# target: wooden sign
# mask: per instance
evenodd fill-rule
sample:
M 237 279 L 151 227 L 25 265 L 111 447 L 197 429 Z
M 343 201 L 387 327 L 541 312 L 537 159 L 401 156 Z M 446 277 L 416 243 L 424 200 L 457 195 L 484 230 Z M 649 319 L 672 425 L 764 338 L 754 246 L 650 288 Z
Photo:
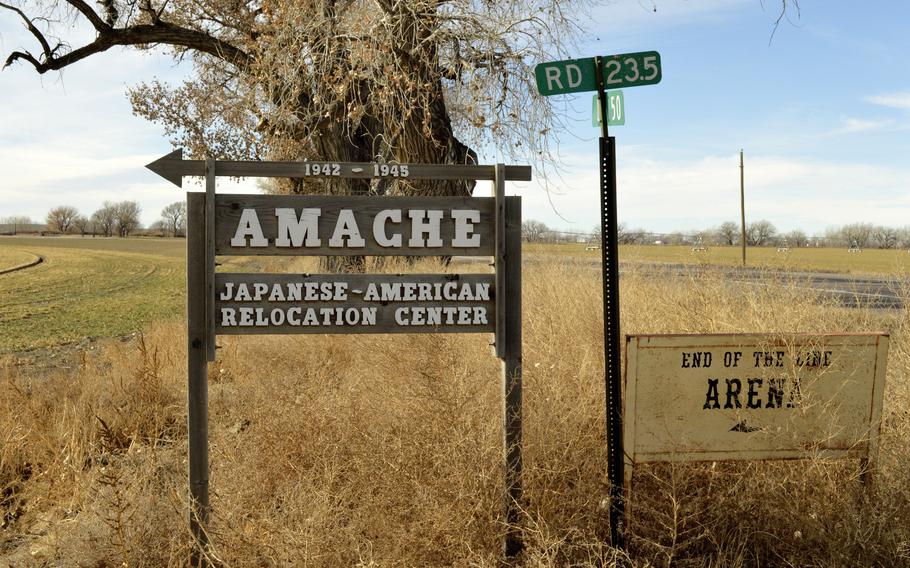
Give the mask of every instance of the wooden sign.
M 240 177 L 334 178 L 372 179 L 377 178 L 403 178 L 421 180 L 429 179 L 470 180 L 493 180 L 497 179 L 496 166 L 486 165 L 414 164 L 362 163 L 314 161 L 245 161 L 223 160 L 184 160 L 182 149 L 178 149 L 150 163 L 145 167 L 181 188 L 183 176 L 206 176 L 208 162 L 213 162 L 219 176 Z M 531 166 L 504 166 L 499 176 L 512 181 L 531 181 Z
M 187 193 L 188 438 L 189 442 L 190 528 L 195 540 L 193 565 L 204 564 L 208 548 L 209 484 L 207 363 L 216 359 L 216 335 L 310 333 L 492 333 L 495 353 L 502 363 L 505 496 L 505 555 L 514 558 L 522 549 L 519 526 L 522 506 L 521 309 L 521 198 L 504 196 L 505 180 L 530 180 L 530 167 L 516 166 L 336 163 L 328 162 L 244 162 L 183 160 L 179 149 L 147 167 L 179 186 L 184 175 L 205 175 L 206 193 Z M 418 179 L 493 179 L 493 198 L 419 197 L 217 195 L 215 189 L 217 176 L 344 178 L 396 177 Z M 492 256 L 495 274 L 241 274 L 216 272 L 216 255 L 452 256 L 457 255 Z
M 495 280 L 493 274 L 355 275 L 233 274 L 215 273 L 215 331 L 219 334 L 360 333 L 460 333 L 481 332 L 492 333 L 495 329 Z
M 296 196 L 242 195 L 217 194 L 215 198 L 215 252 L 219 255 L 361 255 L 386 256 L 493 255 L 495 242 L 494 198 L 430 197 Z
M 885 334 L 789 335 L 647 335 L 627 337 L 626 349 L 627 361 L 625 378 L 624 445 L 630 472 L 632 465 L 650 462 L 761 459 L 785 459 L 819 457 L 873 459 L 876 453 L 880 426 L 888 342 Z

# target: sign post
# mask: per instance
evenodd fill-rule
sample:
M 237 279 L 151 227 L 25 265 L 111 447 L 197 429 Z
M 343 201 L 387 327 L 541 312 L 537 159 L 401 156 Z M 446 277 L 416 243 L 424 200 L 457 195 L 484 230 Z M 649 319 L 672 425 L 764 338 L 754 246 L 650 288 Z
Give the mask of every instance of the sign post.
M 617 206 L 616 201 L 616 153 L 615 138 L 608 135 L 608 121 L 601 121 L 602 134 L 599 139 L 601 232 L 603 241 L 601 249 L 603 273 L 602 280 L 603 287 L 606 425 L 608 445 L 608 477 L 610 481 L 610 531 L 612 544 L 621 550 L 625 550 L 624 527 L 623 471 L 622 394 L 620 359 L 620 329 Z M 598 100 L 601 116 L 607 117 L 607 101 L 601 57 L 596 57 L 595 63 Z
M 208 545 L 208 537 L 205 528 L 208 522 L 209 502 L 208 477 L 208 409 L 207 348 L 209 332 L 206 323 L 206 275 L 208 271 L 204 269 L 206 256 L 205 225 L 205 193 L 187 193 L 187 316 L 188 331 L 187 340 L 188 416 L 188 449 L 190 500 L 189 525 L 194 542 L 192 565 L 197 566 L 203 563 L 204 553 Z
M 494 333 L 494 352 L 502 363 L 506 533 L 503 546 L 505 556 L 514 557 L 524 548 L 518 528 L 522 506 L 522 408 L 520 197 L 505 197 L 506 180 L 530 181 L 531 169 L 526 166 L 480 166 L 311 162 L 253 162 L 184 160 L 178 150 L 146 166 L 179 186 L 184 175 L 205 176 L 206 193 L 187 193 L 188 432 L 189 442 L 190 527 L 194 540 L 193 565 L 208 565 L 209 475 L 207 362 L 216 360 L 216 334 L 311 333 Z M 493 255 L 496 274 L 325 275 L 216 273 L 215 255 L 414 256 Z M 470 179 L 494 181 L 493 198 L 449 197 L 284 196 L 215 194 L 216 176 L 285 177 L 383 177 L 425 179 Z
M 660 82 L 662 75 L 659 53 L 654 51 L 542 63 L 535 67 L 535 77 L 540 94 L 546 96 L 587 91 L 597 91 L 596 105 L 599 111 L 601 131 L 599 142 L 599 167 L 602 247 L 602 266 L 606 418 L 606 429 L 608 453 L 608 475 L 610 483 L 610 532 L 612 546 L 625 550 L 624 530 L 625 508 L 623 492 L 624 481 L 623 421 L 622 414 L 622 381 L 620 365 L 620 329 L 617 213 L 616 184 L 616 145 L 614 137 L 609 136 L 609 121 L 607 89 L 648 85 Z

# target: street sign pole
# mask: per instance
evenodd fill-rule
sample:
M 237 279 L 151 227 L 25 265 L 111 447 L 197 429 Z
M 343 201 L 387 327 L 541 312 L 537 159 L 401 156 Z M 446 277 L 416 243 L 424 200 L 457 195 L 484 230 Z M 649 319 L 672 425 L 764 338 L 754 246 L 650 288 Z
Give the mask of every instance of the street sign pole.
M 610 484 L 610 530 L 612 546 L 624 551 L 625 495 L 622 390 L 620 363 L 620 335 L 616 168 L 616 149 L 615 138 L 609 136 L 608 128 L 609 118 L 606 88 L 616 89 L 656 84 L 661 81 L 662 73 L 659 52 L 650 51 L 581 59 L 545 62 L 535 66 L 535 79 L 541 96 L 559 95 L 596 90 L 601 119 L 601 136 L 599 140 L 599 154 L 603 288 L 606 427 L 608 454 L 608 473 Z
M 615 138 L 608 135 L 608 120 L 601 121 L 602 134 L 599 140 L 600 182 L 602 275 L 604 318 L 604 345 L 606 412 L 606 426 L 608 457 L 608 474 L 610 485 L 610 533 L 612 545 L 621 550 L 625 549 L 623 520 L 625 509 L 623 496 L 624 480 L 624 462 L 622 422 L 622 391 L 620 361 L 620 330 L 619 291 L 616 171 L 616 153 Z M 607 117 L 607 102 L 601 57 L 595 57 L 595 68 L 599 106 L 603 117 Z

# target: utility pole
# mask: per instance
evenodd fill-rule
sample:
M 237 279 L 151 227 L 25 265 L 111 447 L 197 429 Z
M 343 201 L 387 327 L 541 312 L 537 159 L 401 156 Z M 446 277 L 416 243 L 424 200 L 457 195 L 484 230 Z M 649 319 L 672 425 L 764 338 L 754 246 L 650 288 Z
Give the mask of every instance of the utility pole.
M 744 193 L 744 172 L 743 151 L 741 148 L 740 155 L 740 186 L 741 208 L 741 235 L 742 257 L 742 262 L 743 266 L 746 266 L 746 235 L 745 216 Z

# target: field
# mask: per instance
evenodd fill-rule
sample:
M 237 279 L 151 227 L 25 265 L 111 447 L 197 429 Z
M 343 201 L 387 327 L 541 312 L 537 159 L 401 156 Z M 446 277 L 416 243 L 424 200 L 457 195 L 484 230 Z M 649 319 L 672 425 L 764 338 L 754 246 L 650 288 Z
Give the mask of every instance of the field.
M 795 248 L 788 252 L 779 252 L 773 247 L 748 247 L 747 252 L 747 265 L 770 270 L 835 272 L 853 274 L 863 274 L 910 275 L 910 253 L 905 249 L 880 250 L 876 249 L 865 249 L 859 253 L 850 253 L 844 248 Z M 619 261 L 642 262 L 677 263 L 697 265 L 742 266 L 742 253 L 739 247 L 709 247 L 706 252 L 693 252 L 691 246 L 620 245 Z M 565 259 L 600 259 L 600 250 L 586 251 L 584 244 L 532 244 L 525 246 L 525 253 Z
M 38 258 L 36 255 L 27 252 L 19 249 L 4 248 L 0 248 L 0 273 L 19 267 L 32 262 Z
M 45 347 L 80 340 L 84 338 L 118 336 L 133 332 L 158 319 L 178 317 L 184 310 L 184 241 L 157 239 L 32 238 L 0 238 L 0 268 L 39 255 L 45 260 L 39 265 L 0 277 L 0 344 L 0 353 Z
M 891 336 L 880 458 L 872 485 L 861 485 L 856 461 L 754 462 L 648 466 L 638 469 L 628 558 L 606 545 L 608 526 L 600 282 L 596 272 L 546 253 L 553 262 L 540 262 L 524 273 L 524 511 L 520 528 L 528 548 L 517 564 L 529 566 L 600 566 L 625 560 L 633 566 L 897 566 L 910 564 L 910 312 L 843 308 L 785 284 L 737 289 L 711 273 L 660 281 L 635 268 L 624 274 L 621 288 L 623 333 L 804 332 L 889 331 Z M 220 565 L 407 566 L 499 566 L 502 517 L 502 389 L 487 335 L 359 336 L 223 336 L 217 362 L 209 367 L 213 559 Z M 144 331 L 132 341 L 104 340 L 72 369 L 39 369 L 17 363 L 16 353 L 0 359 L 0 566 L 185 566 L 191 541 L 187 529 L 185 328 L 182 321 L 182 241 L 106 241 L 104 254 L 60 240 L 60 246 L 37 243 L 15 247 L 67 259 L 58 276 L 45 281 L 36 268 L 0 278 L 4 301 L 13 287 L 1 279 L 16 276 L 35 298 L 63 309 L 64 298 L 49 295 L 36 281 L 65 285 L 70 303 L 78 296 L 97 303 L 79 315 L 102 329 L 139 308 L 143 314 L 130 321 Z M 3 335 L 9 350 L 26 343 L 15 332 L 47 343 L 77 336 L 64 320 L 37 320 L 13 333 L 4 321 Z M 99 299 L 92 291 L 114 274 L 121 283 Z M 123 273 L 133 275 L 143 292 L 130 292 Z M 69 283 L 83 275 L 94 287 Z M 475 264 L 464 272 L 487 270 Z

